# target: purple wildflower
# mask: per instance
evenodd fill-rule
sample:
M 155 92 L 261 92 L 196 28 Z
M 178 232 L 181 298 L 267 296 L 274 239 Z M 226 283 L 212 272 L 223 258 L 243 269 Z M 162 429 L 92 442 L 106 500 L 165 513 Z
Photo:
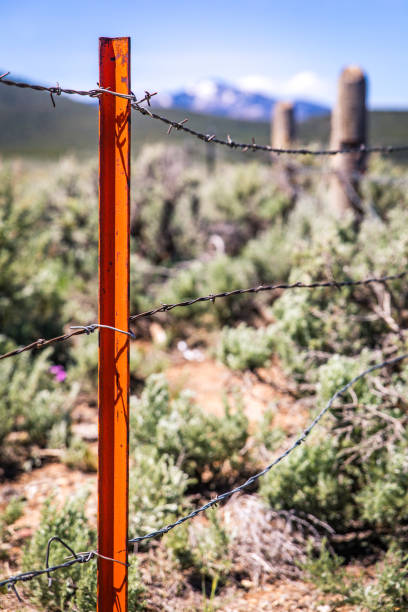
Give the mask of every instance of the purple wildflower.
M 65 370 L 63 366 L 61 365 L 54 365 L 49 368 L 49 371 L 53 374 L 54 374 L 56 381 L 61 382 L 65 380 L 67 375 Z

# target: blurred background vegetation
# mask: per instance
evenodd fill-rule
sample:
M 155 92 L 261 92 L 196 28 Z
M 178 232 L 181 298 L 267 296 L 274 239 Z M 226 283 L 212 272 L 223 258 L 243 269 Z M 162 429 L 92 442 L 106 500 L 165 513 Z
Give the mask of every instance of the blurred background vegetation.
M 201 304 L 156 316 L 167 335 L 160 345 L 152 339 L 150 321 L 142 320 L 134 327 L 138 340 L 131 346 L 131 468 L 130 529 L 132 537 L 153 530 L 211 496 L 241 482 L 288 444 L 287 433 L 278 424 L 278 407 L 270 404 L 261 423 L 249 423 L 239 390 L 235 402 L 225 401 L 223 414 L 216 416 L 199 406 L 188 389 L 172 389 L 164 375 L 180 340 L 224 364 L 238 376 L 267 376 L 272 361 L 284 371 L 295 411 L 300 405 L 312 417 L 338 388 L 368 365 L 406 350 L 407 290 L 405 279 L 377 286 L 268 293 Z M 254 487 L 253 503 L 242 497 L 243 506 L 259 526 L 256 545 L 261 562 L 242 566 L 244 543 L 234 521 L 234 505 L 227 505 L 205 522 L 195 521 L 172 534 L 159 546 L 145 543 L 132 570 L 131 596 L 141 609 L 151 609 L 145 584 L 146 563 L 161 563 L 168 575 L 188 577 L 187 583 L 208 598 L 247 578 L 254 584 L 281 575 L 310 577 L 342 601 L 371 610 L 394 610 L 408 605 L 406 584 L 408 520 L 407 412 L 408 366 L 403 363 L 365 378 L 338 403 L 310 440 Z M 325 175 L 311 159 L 300 163 L 294 173 L 296 196 L 279 188 L 274 165 L 251 157 L 240 162 L 219 158 L 210 173 L 204 158 L 192 155 L 189 146 L 156 142 L 135 151 L 132 196 L 131 312 L 136 313 L 162 302 L 169 303 L 204 294 L 277 281 L 343 280 L 398 273 L 405 270 L 408 256 L 406 170 L 391 160 L 373 156 L 361 187 L 365 218 L 357 228 L 351 213 L 339 220 L 331 210 Z M 67 155 L 55 161 L 5 157 L 0 163 L 0 353 L 37 338 L 55 336 L 72 324 L 91 323 L 97 319 L 97 164 L 94 158 Z M 9 479 L 40 464 L 38 449 L 59 449 L 61 460 L 75 470 L 95 470 L 95 457 L 87 443 L 72 432 L 72 412 L 79 403 L 95 408 L 97 384 L 97 340 L 93 335 L 0 362 L 0 439 L 1 479 Z M 27 569 L 39 560 L 49 533 L 58 534 L 82 551 L 93 545 L 96 533 L 83 512 L 83 501 L 71 502 L 57 512 L 51 500 L 44 509 L 41 525 L 27 545 L 23 564 Z M 72 569 L 70 579 L 49 589 L 46 580 L 32 581 L 26 592 L 41 610 L 95 609 L 95 573 L 90 565 Z M 56 154 L 51 142 L 69 144 L 76 141 L 65 120 L 66 142 L 52 124 L 40 123 L 44 155 Z M 60 100 L 54 112 L 45 100 L 47 122 L 54 113 L 80 113 L 97 118 L 95 108 Z M 347 571 L 347 563 L 379 563 L 374 579 L 356 581 Z M 22 511 L 20 498 L 1 515 L 3 539 L 12 538 L 11 526 Z M 40 151 L 34 127 L 25 152 Z M 245 139 L 244 123 L 223 129 Z M 276 538 L 274 554 L 262 538 Z M 289 520 L 294 528 L 276 540 Z M 9 140 L 9 154 L 23 143 Z M 180 578 L 179 593 L 185 592 L 186 582 Z M 84 151 L 89 137 L 83 132 Z

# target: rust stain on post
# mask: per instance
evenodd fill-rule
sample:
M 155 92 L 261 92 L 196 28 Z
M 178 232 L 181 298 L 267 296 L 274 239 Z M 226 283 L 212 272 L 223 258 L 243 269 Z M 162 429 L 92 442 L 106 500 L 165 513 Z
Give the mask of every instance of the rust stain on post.
M 129 380 L 129 336 L 101 328 L 99 338 L 99 391 L 98 538 L 98 552 L 121 563 L 98 559 L 98 586 L 97 607 L 99 612 L 127 611 L 127 596 L 128 482 Z M 130 104 L 128 100 L 104 93 L 99 101 L 99 323 L 127 330 L 129 315 L 129 215 L 130 161 Z M 130 94 L 130 38 L 99 38 L 100 87 L 126 94 Z

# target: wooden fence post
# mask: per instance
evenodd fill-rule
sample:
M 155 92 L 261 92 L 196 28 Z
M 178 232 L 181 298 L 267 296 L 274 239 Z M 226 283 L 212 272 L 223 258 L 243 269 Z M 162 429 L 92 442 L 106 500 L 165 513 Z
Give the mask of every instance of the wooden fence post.
M 281 101 L 276 103 L 271 118 L 271 147 L 280 149 L 292 147 L 295 139 L 295 127 L 294 106 L 292 102 L 286 101 Z M 279 186 L 289 197 L 293 205 L 296 199 L 295 172 L 294 166 L 287 159 L 281 158 L 276 154 L 272 154 L 272 159 L 275 166 L 275 175 L 276 181 Z
M 342 71 L 339 78 L 337 101 L 332 114 L 330 147 L 336 149 L 346 149 L 352 147 L 358 147 L 366 144 L 367 121 L 366 116 L 366 77 L 363 71 L 358 66 L 349 66 Z M 338 155 L 334 157 L 332 162 L 331 197 L 338 212 L 343 213 L 351 207 L 359 218 L 363 213 L 361 206 L 359 194 L 359 176 L 365 167 L 365 153 L 356 152 L 351 154 Z
M 295 140 L 295 131 L 294 108 L 293 103 L 285 101 L 276 102 L 271 120 L 271 146 L 274 148 L 290 148 Z
M 99 612 L 127 612 L 128 471 L 129 391 L 129 336 L 107 329 L 99 329 L 99 364 L 98 509 L 98 553 L 117 562 L 98 557 L 98 583 L 97 608 Z M 128 100 L 105 93 L 99 98 L 99 323 L 127 331 L 129 324 L 129 242 L 130 132 L 130 104 Z M 130 38 L 99 38 L 100 86 L 124 94 L 130 94 Z

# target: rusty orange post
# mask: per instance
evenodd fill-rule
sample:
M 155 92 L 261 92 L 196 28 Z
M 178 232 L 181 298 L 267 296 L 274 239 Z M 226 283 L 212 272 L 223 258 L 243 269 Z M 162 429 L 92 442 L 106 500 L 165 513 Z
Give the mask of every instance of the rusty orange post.
M 128 473 L 129 392 L 129 336 L 107 329 L 99 329 L 99 379 L 98 516 L 98 553 L 121 563 L 98 558 L 98 583 L 97 608 L 99 612 L 126 612 L 127 606 Z M 99 323 L 127 331 L 129 323 L 129 233 L 130 215 L 129 211 L 130 165 L 130 104 L 128 100 L 105 93 L 99 99 Z M 130 38 L 99 38 L 100 87 L 125 94 L 130 94 Z

